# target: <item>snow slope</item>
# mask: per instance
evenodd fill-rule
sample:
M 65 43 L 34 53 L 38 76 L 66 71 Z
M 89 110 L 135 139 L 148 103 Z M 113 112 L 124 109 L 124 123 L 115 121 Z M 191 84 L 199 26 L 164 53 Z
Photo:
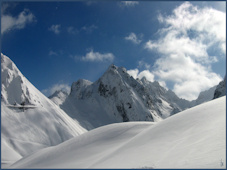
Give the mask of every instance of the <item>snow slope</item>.
M 86 130 L 79 125 L 79 123 L 70 118 L 66 113 L 46 97 L 27 80 L 12 61 L 5 55 L 1 54 L 1 82 L 2 86 L 1 91 L 1 141 L 2 139 L 1 147 L 3 148 L 1 154 L 1 161 L 2 165 L 9 164 L 42 148 L 55 145 L 86 132 Z
M 37 152 L 27 157 L 22 159 L 9 168 L 175 168 L 226 168 L 226 97 L 222 97 L 217 99 L 184 111 L 174 115 L 164 120 L 157 123 L 147 122 L 131 122 L 114 124 L 101 127 L 88 132 L 74 138 L 56 146 L 50 147 Z

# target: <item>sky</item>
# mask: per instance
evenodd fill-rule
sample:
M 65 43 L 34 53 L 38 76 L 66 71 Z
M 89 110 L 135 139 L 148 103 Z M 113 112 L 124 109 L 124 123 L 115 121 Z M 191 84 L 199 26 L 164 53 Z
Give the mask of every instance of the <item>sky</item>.
M 9 2 L 6 1 L 1 3 L 1 52 L 9 57 L 17 66 L 24 75 L 35 87 L 48 96 L 58 90 L 62 89 L 68 92 L 70 91 L 71 84 L 79 79 L 86 79 L 93 82 L 99 79 L 106 70 L 112 64 L 121 67 L 125 67 L 134 78 L 141 78 L 144 76 L 152 82 L 157 80 L 164 88 L 173 90 L 179 97 L 189 100 L 196 99 L 201 91 L 206 90 L 216 85 L 223 79 L 226 74 L 226 1 L 194 1 L 190 2 L 180 1 L 73 1 L 63 2 L 58 1 L 46 2 L 42 1 L 24 2 Z

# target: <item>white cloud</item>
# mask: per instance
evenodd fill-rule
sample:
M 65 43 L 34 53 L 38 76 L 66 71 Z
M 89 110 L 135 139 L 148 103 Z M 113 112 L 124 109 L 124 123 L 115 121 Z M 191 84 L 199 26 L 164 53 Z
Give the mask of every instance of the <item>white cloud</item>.
M 92 33 L 93 31 L 94 30 L 98 28 L 97 26 L 93 24 L 93 25 L 88 26 L 84 26 L 80 29 L 86 32 L 87 33 Z
M 131 75 L 134 79 L 138 79 L 136 78 L 141 79 L 144 77 L 148 80 L 152 82 L 154 81 L 154 75 L 148 70 L 144 70 L 141 72 L 140 73 L 138 69 L 131 69 L 133 70 L 129 70 L 127 71 L 129 75 Z
M 51 95 L 55 92 L 61 90 L 62 90 L 68 93 L 69 95 L 71 87 L 67 84 L 62 84 L 56 83 L 58 84 L 55 84 L 49 88 L 47 89 L 42 90 L 42 94 L 43 93 L 47 96 L 49 97 Z
M 221 80 L 220 76 L 213 72 L 207 67 L 193 61 L 191 57 L 185 56 L 180 56 L 172 54 L 170 57 L 166 56 L 161 58 L 156 61 L 155 65 L 156 69 L 154 71 L 153 69 L 153 74 L 163 81 L 172 82 L 174 83 L 173 91 L 180 97 L 191 100 L 197 98 L 199 93 L 204 90 L 208 89 L 208 88 L 218 84 Z
M 82 61 L 97 62 L 112 61 L 114 60 L 114 55 L 111 53 L 106 53 L 102 54 L 98 52 L 93 52 L 93 50 L 89 51 L 91 52 L 86 53 L 86 55 L 82 57 Z
M 71 26 L 67 28 L 67 32 L 71 34 L 76 34 L 80 32 L 75 28 Z
M 139 2 L 137 1 L 121 1 L 119 4 L 120 7 L 132 7 L 139 4 Z
M 60 33 L 60 29 L 61 25 L 57 24 L 59 25 L 52 25 L 52 26 L 48 28 L 48 30 L 54 32 L 55 34 L 59 34 Z
M 139 64 L 138 67 L 141 68 L 146 68 L 144 69 L 149 70 L 151 67 L 151 65 L 147 63 L 142 60 L 137 63 Z
M 133 77 L 135 80 L 138 76 L 139 70 L 137 69 L 133 69 L 131 70 L 127 70 L 127 73 Z
M 131 33 L 126 37 L 125 36 L 125 40 L 127 40 L 133 42 L 135 44 L 139 44 L 143 41 L 142 40 L 143 35 L 141 34 L 138 36 L 134 33 L 133 32 Z
M 150 40 L 145 44 L 145 48 L 152 51 L 155 50 L 163 56 L 157 60 L 154 65 L 154 70 L 151 72 L 161 81 L 174 83 L 173 90 L 180 97 L 191 100 L 196 98 L 201 91 L 218 84 L 221 79 L 222 78 L 211 70 L 212 63 L 218 62 L 219 56 L 211 56 L 208 51 L 212 49 L 219 49 L 222 53 L 221 57 L 225 57 L 226 31 L 226 25 L 225 13 L 216 10 L 211 8 L 202 8 L 200 9 L 188 2 L 186 2 L 174 9 L 172 15 L 165 17 L 159 14 L 158 19 L 160 23 L 164 24 L 165 27 L 159 30 L 160 38 L 157 40 Z
M 26 25 L 35 21 L 35 17 L 28 9 L 24 9 L 18 16 L 14 17 L 8 14 L 5 14 L 4 11 L 9 7 L 9 5 L 5 5 L 3 11 L 2 10 L 1 23 L 1 34 L 4 34 L 12 30 L 18 29 L 22 29 L 25 28 Z

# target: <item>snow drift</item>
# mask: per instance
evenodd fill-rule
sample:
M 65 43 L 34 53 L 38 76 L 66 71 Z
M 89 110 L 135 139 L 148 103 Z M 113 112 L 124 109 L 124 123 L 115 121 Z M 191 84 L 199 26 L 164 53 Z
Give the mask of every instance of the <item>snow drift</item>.
M 50 147 L 37 152 L 27 157 L 22 159 L 9 168 L 226 168 L 226 97 L 222 97 L 184 111 L 170 117 L 160 122 L 155 123 L 149 122 L 134 122 L 120 123 L 104 126 L 85 133 L 56 146 Z

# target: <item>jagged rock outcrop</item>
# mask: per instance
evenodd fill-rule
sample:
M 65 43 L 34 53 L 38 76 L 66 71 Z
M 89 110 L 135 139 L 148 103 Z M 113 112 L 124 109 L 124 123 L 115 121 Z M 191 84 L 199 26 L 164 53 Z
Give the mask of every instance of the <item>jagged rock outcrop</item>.
M 224 80 L 219 83 L 214 93 L 214 95 L 213 99 L 215 99 L 226 95 L 226 75 L 224 79 Z

